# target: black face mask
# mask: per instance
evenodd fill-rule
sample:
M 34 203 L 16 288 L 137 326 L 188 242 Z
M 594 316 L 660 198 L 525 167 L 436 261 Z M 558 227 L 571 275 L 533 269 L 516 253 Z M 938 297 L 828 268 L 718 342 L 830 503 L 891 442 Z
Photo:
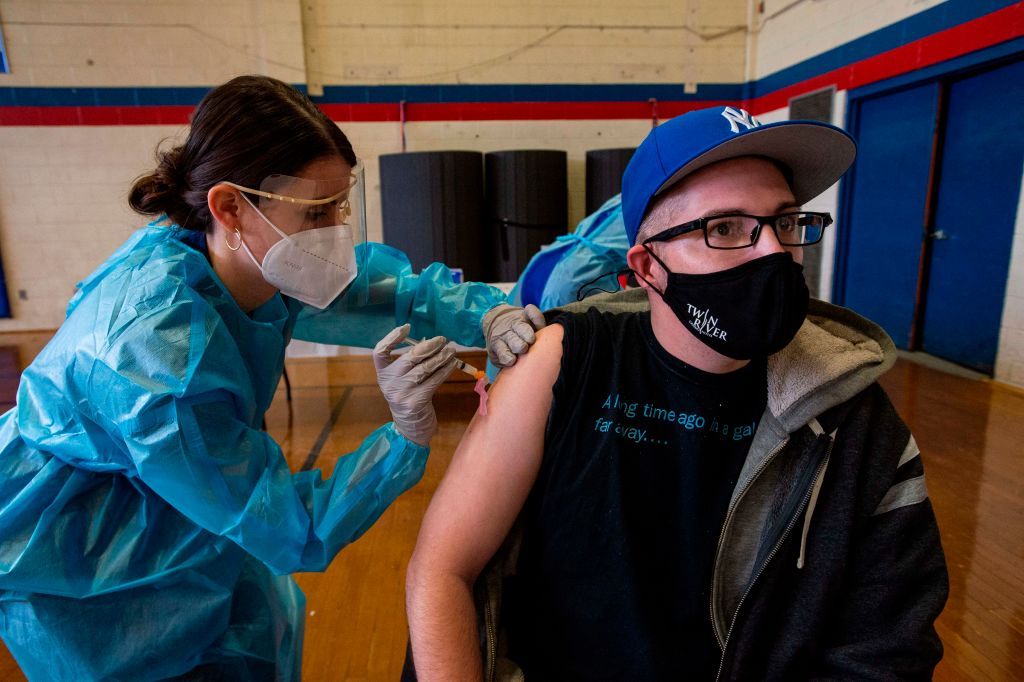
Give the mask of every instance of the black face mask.
M 663 292 L 654 287 L 678 318 L 697 339 L 724 356 L 742 360 L 766 356 L 781 350 L 794 338 L 807 314 L 809 294 L 803 275 L 803 268 L 787 253 L 773 254 L 752 260 L 727 270 L 706 274 L 683 274 L 671 272 L 652 250 L 645 245 L 650 254 L 668 273 L 667 286 Z

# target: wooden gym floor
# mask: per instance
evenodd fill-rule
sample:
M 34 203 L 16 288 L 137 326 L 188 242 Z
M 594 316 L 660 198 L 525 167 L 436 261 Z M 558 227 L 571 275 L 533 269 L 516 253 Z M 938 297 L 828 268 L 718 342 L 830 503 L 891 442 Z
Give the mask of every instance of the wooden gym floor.
M 937 680 L 1024 680 L 1024 475 L 1024 392 L 991 381 L 966 378 L 902 359 L 881 382 L 912 429 L 923 453 L 931 499 L 937 513 L 950 572 L 951 598 L 937 625 L 946 655 L 936 672 Z M 470 383 L 453 380 L 440 389 L 436 402 L 441 423 L 423 481 L 400 498 L 364 537 L 344 550 L 325 573 L 296 576 L 306 594 L 308 611 L 303 669 L 305 680 L 397 681 L 405 651 L 404 572 L 424 510 L 477 404 Z M 328 476 L 339 455 L 355 448 L 364 436 L 391 417 L 375 384 L 371 365 L 366 358 L 297 359 L 287 363 L 294 393 L 289 405 L 282 384 L 267 418 L 269 432 L 277 439 L 294 470 L 318 466 Z M 44 334 L 0 334 L 0 411 L 12 406 L 19 375 L 49 337 Z M 0 645 L 0 680 L 24 679 L 6 649 Z

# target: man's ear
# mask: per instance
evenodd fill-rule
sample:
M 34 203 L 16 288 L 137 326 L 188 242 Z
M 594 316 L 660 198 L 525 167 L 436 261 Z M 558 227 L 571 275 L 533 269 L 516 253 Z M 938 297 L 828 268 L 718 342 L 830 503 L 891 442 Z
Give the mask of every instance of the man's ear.
M 210 188 L 207 195 L 208 203 L 208 208 L 214 220 L 230 231 L 242 228 L 240 216 L 242 200 L 237 190 L 227 185 L 219 184 Z
M 664 270 L 651 255 L 649 251 L 642 245 L 635 245 L 628 250 L 626 256 L 627 265 L 637 276 L 637 280 L 642 288 L 650 289 L 650 282 L 661 286 L 661 281 L 664 276 Z

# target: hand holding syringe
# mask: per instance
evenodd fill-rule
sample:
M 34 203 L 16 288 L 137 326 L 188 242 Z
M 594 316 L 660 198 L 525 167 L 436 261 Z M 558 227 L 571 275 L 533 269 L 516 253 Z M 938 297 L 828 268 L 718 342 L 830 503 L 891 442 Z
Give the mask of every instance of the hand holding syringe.
M 487 395 L 486 388 L 489 383 L 485 372 L 474 367 L 458 358 L 455 358 L 456 368 L 476 379 L 474 390 L 479 396 L 479 405 L 478 409 L 481 415 L 487 416 Z M 402 343 L 408 345 L 413 346 L 417 345 L 421 341 L 410 338 L 406 338 Z

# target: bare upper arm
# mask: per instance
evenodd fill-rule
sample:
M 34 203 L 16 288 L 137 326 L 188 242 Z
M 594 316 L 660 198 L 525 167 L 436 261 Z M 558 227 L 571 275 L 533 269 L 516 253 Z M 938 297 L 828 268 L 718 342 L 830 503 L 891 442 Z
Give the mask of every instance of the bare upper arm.
M 536 478 L 543 454 L 545 429 L 552 400 L 551 388 L 558 376 L 562 354 L 562 326 L 552 325 L 540 331 L 534 347 L 511 368 L 504 370 L 489 392 L 488 416 L 476 415 L 470 424 L 426 513 L 410 566 L 410 572 L 425 567 L 457 574 L 472 583 L 503 541 L 520 511 Z

